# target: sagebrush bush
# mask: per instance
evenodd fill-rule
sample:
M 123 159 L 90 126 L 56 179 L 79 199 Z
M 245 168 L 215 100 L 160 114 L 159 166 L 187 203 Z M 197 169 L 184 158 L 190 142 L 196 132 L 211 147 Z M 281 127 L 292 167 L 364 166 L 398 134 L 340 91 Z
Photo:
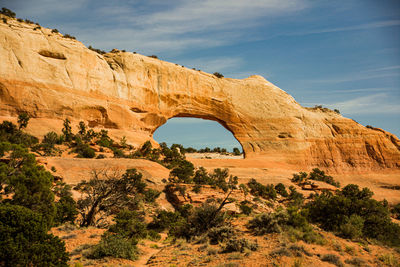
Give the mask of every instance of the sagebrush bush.
M 100 242 L 91 249 L 86 256 L 92 259 L 97 259 L 107 257 L 122 258 L 132 260 L 136 260 L 138 257 L 138 251 L 135 243 L 125 238 L 115 234 L 105 233 L 102 237 Z
M 223 242 L 226 240 L 233 238 L 236 234 L 236 232 L 234 228 L 230 226 L 223 226 L 219 227 L 214 227 L 208 230 L 208 231 L 207 235 L 209 239 L 211 244 L 218 244 L 219 242 Z
M 271 184 L 266 186 L 258 182 L 254 179 L 252 179 L 248 182 L 248 186 L 250 189 L 250 193 L 255 196 L 259 196 L 264 198 L 267 199 L 272 199 L 272 200 L 276 199 L 277 195 L 274 185 Z
M 222 252 L 226 253 L 235 252 L 239 252 L 243 253 L 246 249 L 253 251 L 256 251 L 258 248 L 258 244 L 256 243 L 251 242 L 248 240 L 244 238 L 239 239 L 235 238 L 231 238 L 233 239 L 228 239 L 223 245 Z
M 289 218 L 289 216 L 286 211 L 279 211 L 281 212 L 271 213 L 263 213 L 258 215 L 254 218 L 248 222 L 247 227 L 249 229 L 254 233 L 257 235 L 262 235 L 270 233 L 279 233 L 283 230 L 282 229 L 281 225 L 286 224 Z
M 120 236 L 132 240 L 136 240 L 144 238 L 147 236 L 146 225 L 143 216 L 139 215 L 139 213 L 135 211 L 122 210 L 115 216 L 114 220 L 115 224 L 111 225 L 108 231 L 112 233 L 118 234 Z
M 322 262 L 323 261 L 325 261 L 333 264 L 339 267 L 343 267 L 344 265 L 339 256 L 338 256 L 334 254 L 326 254 L 321 257 Z
M 288 197 L 289 195 L 286 189 L 285 185 L 281 184 L 283 183 L 278 183 L 275 187 L 276 192 L 282 196 L 284 197 Z

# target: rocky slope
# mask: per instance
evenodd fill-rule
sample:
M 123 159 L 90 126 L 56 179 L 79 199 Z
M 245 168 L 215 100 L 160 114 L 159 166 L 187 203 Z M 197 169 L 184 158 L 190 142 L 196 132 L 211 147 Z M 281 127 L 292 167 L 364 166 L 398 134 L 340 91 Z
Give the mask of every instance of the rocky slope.
M 40 135 L 52 130 L 60 131 L 63 119 L 67 117 L 74 122 L 85 120 L 90 126 L 107 128 L 117 135 L 126 135 L 129 141 L 138 144 L 152 138 L 154 131 L 172 117 L 194 117 L 218 121 L 234 135 L 241 144 L 247 158 L 262 158 L 294 164 L 304 167 L 318 166 L 335 170 L 378 170 L 386 168 L 400 169 L 400 140 L 395 136 L 378 128 L 367 128 L 330 110 L 304 108 L 285 92 L 258 75 L 241 80 L 225 78 L 218 78 L 213 75 L 149 57 L 128 52 L 115 51 L 102 55 L 90 50 L 78 41 L 64 37 L 45 28 L 33 29 L 38 26 L 9 19 L 7 23 L 0 22 L 0 119 L 16 117 L 19 112 L 26 111 L 32 116 L 31 127 Z

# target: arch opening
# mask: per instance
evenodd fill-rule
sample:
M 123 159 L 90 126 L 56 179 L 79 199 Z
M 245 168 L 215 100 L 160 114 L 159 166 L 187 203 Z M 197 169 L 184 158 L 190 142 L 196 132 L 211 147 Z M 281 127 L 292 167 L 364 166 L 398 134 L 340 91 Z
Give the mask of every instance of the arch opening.
M 220 122 L 214 119 L 206 119 L 193 116 L 180 115 L 172 118 L 156 129 L 153 135 L 153 139 L 159 143 L 164 142 L 169 146 L 173 144 L 180 144 L 187 148 L 193 148 L 199 152 L 209 154 L 208 156 L 214 153 L 219 155 L 213 155 L 216 157 L 227 157 L 244 158 L 243 148 L 241 144 L 223 122 Z M 240 154 L 237 153 L 239 150 Z

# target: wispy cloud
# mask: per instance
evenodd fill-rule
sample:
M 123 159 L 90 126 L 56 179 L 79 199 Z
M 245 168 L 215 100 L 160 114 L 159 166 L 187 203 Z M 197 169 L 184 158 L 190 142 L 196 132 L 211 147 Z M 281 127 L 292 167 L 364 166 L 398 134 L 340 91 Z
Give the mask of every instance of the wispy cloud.
M 273 23 L 277 17 L 301 10 L 307 7 L 308 0 L 254 0 L 250 1 L 236 0 L 209 0 L 199 1 L 191 0 L 181 1 L 175 0 L 166 2 L 154 0 L 143 3 L 139 1 L 126 1 L 118 0 L 112 1 L 98 0 L 71 0 L 68 5 L 71 12 L 81 7 L 80 13 L 85 11 L 85 23 L 92 23 L 84 26 L 78 22 L 72 21 L 65 23 L 62 30 L 75 35 L 87 44 L 91 44 L 103 49 L 109 49 L 116 47 L 130 51 L 134 50 L 146 53 L 164 51 L 181 51 L 185 49 L 215 47 L 239 41 L 249 33 L 242 29 L 250 29 L 258 25 L 263 25 L 269 22 Z M 37 0 L 23 4 L 28 8 L 33 8 L 35 14 L 62 17 L 64 11 L 56 10 L 58 5 L 67 6 L 56 0 Z
M 334 78 L 318 79 L 306 80 L 307 82 L 314 83 L 340 83 L 356 81 L 374 79 L 390 77 L 397 77 L 400 75 L 397 73 L 386 73 L 384 74 L 376 74 L 374 75 L 362 74 L 348 75 Z
M 400 65 L 393 65 L 395 66 L 390 66 L 378 68 L 371 69 L 364 71 L 367 72 L 376 72 L 392 70 L 399 70 L 400 72 Z
M 375 88 L 366 88 L 348 89 L 343 89 L 331 91 L 331 92 L 335 94 L 338 93 L 340 94 L 345 93 L 356 93 L 373 92 L 381 92 L 386 91 L 393 90 L 393 88 L 385 87 L 377 87 Z
M 400 105 L 398 105 L 399 99 L 393 99 L 389 94 L 385 93 L 379 93 L 366 96 L 359 97 L 349 100 L 330 104 L 326 104 L 327 107 L 334 108 L 338 108 L 342 113 L 351 114 L 400 114 Z
M 397 26 L 399 26 L 400 24 L 400 20 L 387 20 L 383 21 L 379 21 L 371 23 L 362 24 L 358 25 L 342 27 L 329 28 L 312 30 L 308 31 L 304 31 L 289 33 L 288 33 L 284 35 L 295 36 L 307 35 L 318 34 L 330 33 L 341 32 L 349 31 L 364 30 L 368 30 L 378 28 Z

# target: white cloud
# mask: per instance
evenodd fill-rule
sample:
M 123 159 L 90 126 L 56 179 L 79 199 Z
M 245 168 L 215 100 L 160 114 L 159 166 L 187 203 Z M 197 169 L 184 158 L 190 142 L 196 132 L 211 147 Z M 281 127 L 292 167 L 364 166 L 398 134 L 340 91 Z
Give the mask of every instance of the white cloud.
M 332 78 L 320 79 L 304 80 L 305 82 L 316 83 L 337 83 L 350 82 L 364 80 L 374 79 L 390 77 L 398 77 L 400 73 L 389 73 L 375 74 L 363 73 L 360 73 L 356 74 L 348 75 L 337 77 Z
M 294 36 L 298 36 L 316 34 L 330 33 L 339 32 L 349 31 L 362 30 L 367 30 L 377 28 L 387 27 L 398 26 L 400 25 L 400 20 L 387 20 L 385 21 L 378 21 L 376 22 L 357 25 L 344 27 L 329 28 L 325 29 L 320 29 L 308 31 L 289 33 L 288 33 L 284 35 Z
M 400 72 L 400 65 L 393 65 L 395 66 L 390 66 L 378 68 L 370 69 L 371 70 L 366 70 L 366 72 L 376 72 L 392 70 L 399 70 Z
M 155 4 L 152 11 L 152 1 L 147 2 L 146 5 L 120 2 L 114 6 L 111 2 L 105 5 L 92 8 L 89 15 L 96 16 L 96 20 L 101 21 L 96 27 L 88 29 L 82 29 L 82 25 L 70 23 L 65 30 L 75 34 L 86 43 L 94 44 L 100 48 L 107 49 L 118 47 L 122 49 L 143 51 L 144 53 L 164 51 L 181 51 L 188 48 L 199 47 L 203 48 L 220 46 L 240 40 L 248 33 L 241 30 L 251 28 L 259 24 L 264 24 L 269 21 L 273 22 L 276 17 L 307 8 L 306 0 L 254 0 L 250 1 L 236 0 L 208 0 L 202 1 L 189 0 L 180 2 L 172 1 L 160 11 L 160 3 Z M 142 11 L 140 7 L 147 10 Z M 79 2 L 84 0 L 74 0 Z
M 400 114 L 400 110 L 399 99 L 393 99 L 393 97 L 386 93 L 377 93 L 379 94 L 374 94 L 355 98 L 350 100 L 330 104 L 326 104 L 327 107 L 334 108 L 338 108 L 342 113 L 351 114 Z
M 75 11 L 82 8 L 87 4 L 88 4 L 90 0 L 69 0 L 67 3 L 63 1 L 47 0 L 40 0 L 28 1 L 15 0 L 14 5 L 15 4 L 19 7 L 19 11 L 16 16 L 19 17 L 19 13 L 25 14 L 29 14 L 30 18 L 35 17 L 41 16 L 45 16 L 64 13 L 65 14 L 69 12 Z

